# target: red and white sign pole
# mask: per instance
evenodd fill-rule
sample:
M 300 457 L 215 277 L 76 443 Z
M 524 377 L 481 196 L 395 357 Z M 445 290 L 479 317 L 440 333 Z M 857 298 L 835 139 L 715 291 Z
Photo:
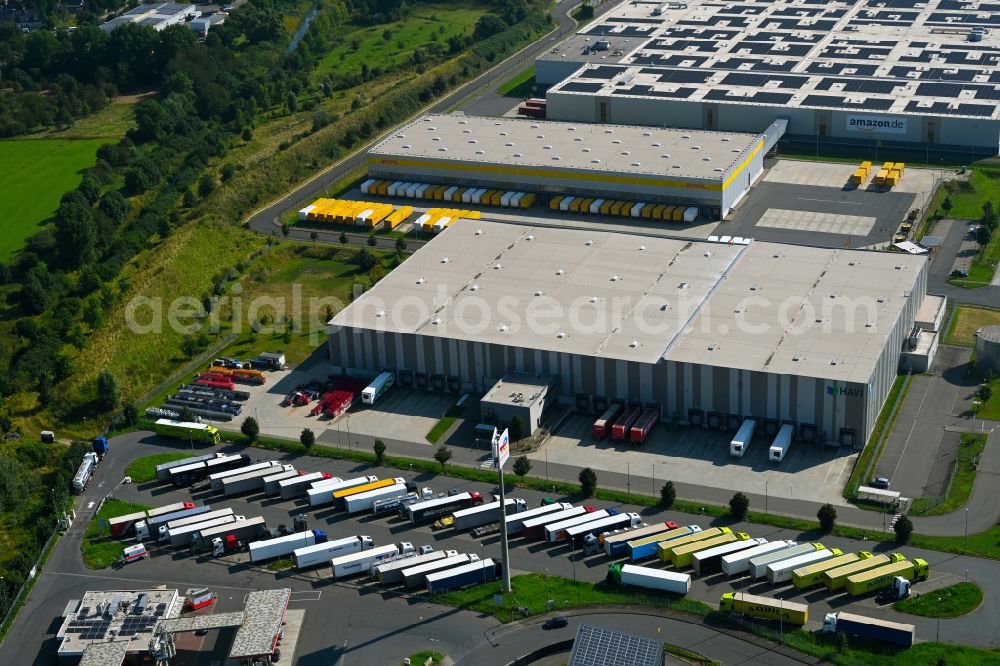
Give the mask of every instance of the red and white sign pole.
M 503 467 L 509 458 L 509 434 L 507 428 L 500 434 L 494 428 L 493 445 L 494 463 L 499 473 L 500 503 L 500 511 L 502 575 L 503 585 L 502 589 L 504 593 L 511 593 L 511 587 L 508 539 L 506 519 L 505 491 L 503 473 Z

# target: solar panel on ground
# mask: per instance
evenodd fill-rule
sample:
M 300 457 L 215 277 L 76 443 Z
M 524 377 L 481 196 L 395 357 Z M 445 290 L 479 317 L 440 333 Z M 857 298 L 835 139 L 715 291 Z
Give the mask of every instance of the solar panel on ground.
M 661 666 L 663 662 L 663 645 L 657 641 L 583 623 L 578 629 L 567 666 L 606 666 L 612 664 L 627 664 L 631 666 Z

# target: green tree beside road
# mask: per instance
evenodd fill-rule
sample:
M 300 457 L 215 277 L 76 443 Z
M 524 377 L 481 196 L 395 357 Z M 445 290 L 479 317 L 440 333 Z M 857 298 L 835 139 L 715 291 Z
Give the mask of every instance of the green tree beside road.
M 743 492 L 738 492 L 729 500 L 730 515 L 738 520 L 742 520 L 746 517 L 749 506 L 749 499 Z
M 259 435 L 260 431 L 259 425 L 257 421 L 254 417 L 246 417 L 241 425 L 241 433 L 246 437 L 248 441 L 252 443 L 256 441 Z
M 580 489 L 581 495 L 585 498 L 589 498 L 595 495 L 597 487 L 597 478 L 596 473 L 590 468 L 588 467 L 583 469 L 579 472 L 578 479 L 580 483 Z

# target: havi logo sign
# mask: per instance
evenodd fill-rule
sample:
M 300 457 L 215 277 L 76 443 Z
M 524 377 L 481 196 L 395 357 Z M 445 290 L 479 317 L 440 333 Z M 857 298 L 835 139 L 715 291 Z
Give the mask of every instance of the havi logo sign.
M 859 115 L 848 114 L 846 117 L 846 126 L 848 131 L 855 132 L 872 132 L 896 134 L 906 134 L 907 128 L 907 122 L 906 118 L 883 116 Z
M 852 388 L 845 386 L 840 386 L 835 382 L 831 385 L 826 387 L 827 395 L 833 397 L 839 396 L 854 397 L 861 397 L 863 394 L 863 390 L 859 388 Z

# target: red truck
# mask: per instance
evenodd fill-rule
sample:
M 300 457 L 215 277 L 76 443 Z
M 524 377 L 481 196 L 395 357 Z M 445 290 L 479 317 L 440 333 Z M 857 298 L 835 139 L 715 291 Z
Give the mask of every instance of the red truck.
M 609 433 L 609 427 L 621 414 L 624 409 L 624 405 L 619 402 L 613 402 L 605 411 L 593 424 L 593 437 L 598 440 L 604 439 Z
M 639 417 L 642 409 L 638 406 L 632 406 L 614 423 L 612 430 L 612 439 L 616 441 L 623 441 L 627 440 L 630 429 Z
M 654 407 L 650 407 L 645 410 L 640 417 L 630 429 L 630 440 L 632 444 L 642 444 L 660 419 L 660 410 Z

